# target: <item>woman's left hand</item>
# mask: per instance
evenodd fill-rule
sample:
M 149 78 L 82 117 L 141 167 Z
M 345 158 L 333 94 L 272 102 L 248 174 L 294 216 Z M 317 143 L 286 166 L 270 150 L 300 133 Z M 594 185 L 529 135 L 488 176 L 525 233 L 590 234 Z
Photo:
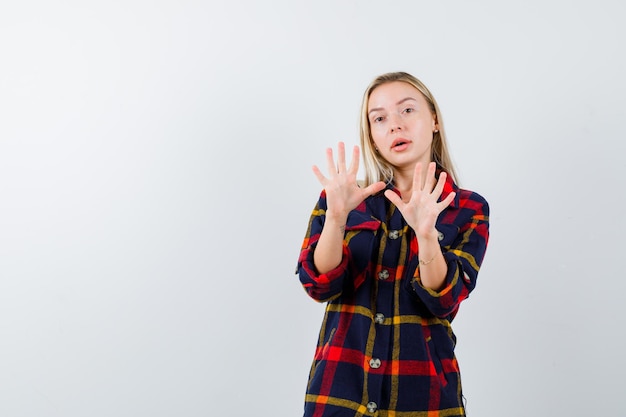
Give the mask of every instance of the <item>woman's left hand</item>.
M 386 190 L 384 194 L 400 211 L 407 222 L 413 229 L 418 237 L 418 242 L 422 238 L 437 238 L 437 231 L 435 227 L 438 216 L 454 199 L 455 193 L 451 192 L 445 199 L 439 202 L 438 200 L 442 194 L 447 174 L 443 171 L 439 176 L 439 180 L 435 179 L 436 164 L 432 161 L 428 166 L 425 180 L 422 179 L 422 167 L 421 163 L 417 163 L 413 177 L 413 182 L 411 196 L 408 202 L 405 203 L 396 193 L 391 190 Z

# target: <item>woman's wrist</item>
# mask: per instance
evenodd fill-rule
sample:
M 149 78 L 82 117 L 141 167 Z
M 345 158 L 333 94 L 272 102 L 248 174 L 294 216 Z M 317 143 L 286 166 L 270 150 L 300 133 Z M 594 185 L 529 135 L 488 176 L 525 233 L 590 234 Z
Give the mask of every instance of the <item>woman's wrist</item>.
M 438 245 L 438 239 L 439 233 L 436 228 L 433 227 L 432 229 L 425 232 L 424 231 L 420 232 L 416 231 L 416 236 L 420 244 L 430 242 L 434 243 L 435 241 Z
M 330 212 L 331 211 L 326 211 L 325 216 L 325 223 L 332 223 L 332 224 L 345 227 L 347 220 L 348 215 L 346 214 Z

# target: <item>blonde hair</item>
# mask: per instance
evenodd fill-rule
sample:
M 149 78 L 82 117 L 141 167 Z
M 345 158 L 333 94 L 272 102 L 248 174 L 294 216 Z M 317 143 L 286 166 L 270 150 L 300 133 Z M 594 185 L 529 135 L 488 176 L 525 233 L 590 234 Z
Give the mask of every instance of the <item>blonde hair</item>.
M 374 148 L 368 115 L 368 101 L 373 91 L 378 87 L 384 84 L 396 81 L 408 83 L 419 91 L 426 100 L 438 126 L 438 132 L 434 132 L 431 150 L 431 160 L 437 163 L 438 167 L 442 169 L 456 182 L 457 176 L 448 149 L 442 116 L 436 100 L 428 89 L 420 80 L 405 72 L 394 72 L 381 75 L 375 78 L 367 88 L 364 94 L 361 106 L 360 129 L 360 142 L 364 160 L 365 178 L 364 185 L 367 186 L 379 181 L 389 183 L 393 182 L 393 168 Z

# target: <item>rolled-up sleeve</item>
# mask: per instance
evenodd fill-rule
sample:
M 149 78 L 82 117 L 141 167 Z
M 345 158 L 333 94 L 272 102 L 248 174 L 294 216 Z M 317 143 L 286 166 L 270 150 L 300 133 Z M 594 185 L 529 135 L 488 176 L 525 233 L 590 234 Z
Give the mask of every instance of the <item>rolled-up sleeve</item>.
M 447 264 L 447 270 L 444 287 L 438 291 L 427 288 L 421 282 L 417 258 L 413 261 L 415 272 L 411 282 L 412 288 L 431 313 L 437 317 L 453 319 L 461 302 L 467 298 L 476 285 L 477 276 L 484 257 L 489 237 L 489 205 L 479 194 L 469 192 L 467 196 L 461 196 L 459 207 L 448 210 L 441 218 L 442 222 L 438 229 L 455 229 L 459 231 L 448 242 L 444 235 L 441 242 L 443 256 Z
M 349 214 L 347 221 L 343 247 L 342 259 L 339 265 L 332 270 L 320 275 L 314 264 L 314 252 L 320 237 L 324 224 L 326 208 L 325 194 L 323 191 L 312 213 L 309 223 L 308 229 L 303 242 L 296 270 L 302 285 L 311 298 L 320 302 L 330 301 L 341 295 L 346 288 L 356 289 L 364 282 L 376 232 L 380 225 L 380 221 L 365 213 L 365 204 L 363 203 Z
M 328 301 L 340 295 L 342 291 L 347 270 L 349 255 L 349 250 L 344 242 L 342 261 L 335 269 L 323 274 L 319 274 L 315 267 L 313 257 L 316 242 L 302 250 L 298 265 L 299 278 L 304 288 L 311 298 L 317 301 L 322 302 Z

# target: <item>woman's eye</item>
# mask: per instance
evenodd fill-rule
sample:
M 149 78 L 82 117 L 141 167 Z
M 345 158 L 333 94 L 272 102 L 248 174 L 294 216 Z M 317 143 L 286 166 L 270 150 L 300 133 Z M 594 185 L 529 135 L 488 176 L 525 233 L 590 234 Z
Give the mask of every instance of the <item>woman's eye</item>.
M 384 119 L 383 118 L 382 116 L 379 116 L 373 119 L 375 120 L 372 120 L 376 123 L 380 122 Z
M 403 111 L 405 111 L 405 113 L 410 113 L 414 111 L 414 109 L 412 108 L 407 108 Z

